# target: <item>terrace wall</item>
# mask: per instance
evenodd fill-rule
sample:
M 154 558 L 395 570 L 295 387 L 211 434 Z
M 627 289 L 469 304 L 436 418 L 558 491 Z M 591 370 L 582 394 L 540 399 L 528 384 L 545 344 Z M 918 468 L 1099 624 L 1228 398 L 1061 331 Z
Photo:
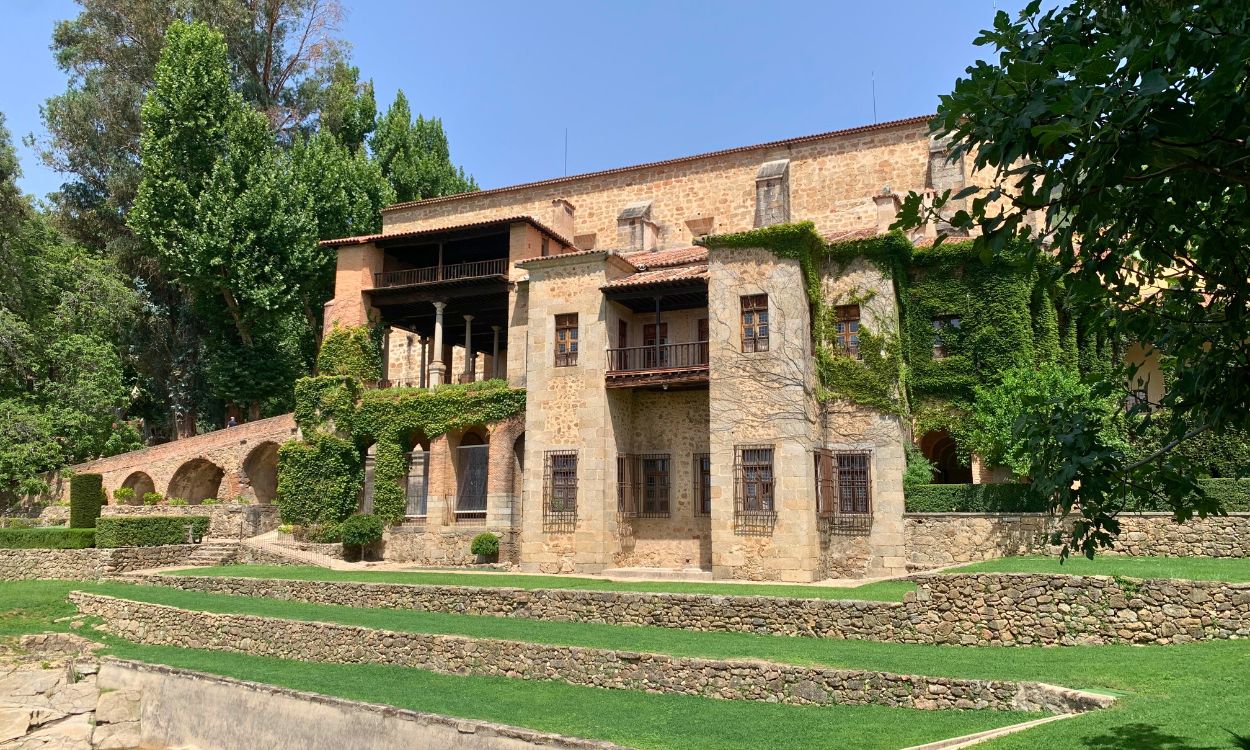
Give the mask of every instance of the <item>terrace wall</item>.
M 113 574 L 160 567 L 167 567 L 185 564 L 198 545 L 166 545 L 162 546 L 100 549 L 0 549 L 0 581 L 51 579 L 72 580 L 96 580 Z

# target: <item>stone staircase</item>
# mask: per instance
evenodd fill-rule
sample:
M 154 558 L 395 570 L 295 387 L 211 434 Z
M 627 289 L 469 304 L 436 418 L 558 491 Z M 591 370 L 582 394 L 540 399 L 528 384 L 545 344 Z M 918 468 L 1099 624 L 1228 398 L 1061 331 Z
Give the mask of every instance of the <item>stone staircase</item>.
M 240 545 L 238 541 L 233 540 L 205 539 L 196 549 L 188 559 L 185 565 L 192 566 L 217 566 L 232 562 L 236 559 Z

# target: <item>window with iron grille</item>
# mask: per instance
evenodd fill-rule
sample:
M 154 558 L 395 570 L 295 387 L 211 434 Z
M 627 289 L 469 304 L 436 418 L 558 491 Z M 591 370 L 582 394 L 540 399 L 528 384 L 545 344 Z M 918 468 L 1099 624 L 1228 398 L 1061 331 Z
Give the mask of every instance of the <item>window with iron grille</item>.
M 695 502 L 695 515 L 704 516 L 710 516 L 711 508 L 711 458 L 709 453 L 701 453 L 693 455 L 693 495 Z
M 620 454 L 618 458 L 618 511 L 624 517 L 660 518 L 670 516 L 671 459 L 669 454 Z
M 576 516 L 577 486 L 577 452 L 572 450 L 551 450 L 544 453 L 544 518 L 550 520 L 574 520 Z
M 817 513 L 822 516 L 845 515 L 871 515 L 870 453 L 866 451 L 854 451 L 838 452 L 823 448 L 814 450 L 817 491 Z
M 743 352 L 763 352 L 769 350 L 769 323 L 768 296 L 764 294 L 741 296 L 741 335 Z
M 454 513 L 455 523 L 481 524 L 485 522 L 487 516 L 489 460 L 489 446 L 485 444 L 481 437 L 470 433 L 464 437 L 461 445 L 457 448 L 458 480 L 457 498 Z
M 934 334 L 932 359 L 941 359 L 948 356 L 948 347 L 957 336 L 961 328 L 961 319 L 957 316 L 936 316 L 932 320 L 932 326 Z
M 842 305 L 835 308 L 835 314 L 836 318 L 834 328 L 835 346 L 841 351 L 858 359 L 863 359 L 859 349 L 860 309 L 859 305 Z
M 577 365 L 578 339 L 578 315 L 574 313 L 555 315 L 555 366 L 559 367 L 568 366 L 573 366 Z
M 774 494 L 774 474 L 773 469 L 774 447 L 770 445 L 746 445 L 736 447 L 735 514 L 742 516 L 761 516 L 770 517 L 775 515 Z

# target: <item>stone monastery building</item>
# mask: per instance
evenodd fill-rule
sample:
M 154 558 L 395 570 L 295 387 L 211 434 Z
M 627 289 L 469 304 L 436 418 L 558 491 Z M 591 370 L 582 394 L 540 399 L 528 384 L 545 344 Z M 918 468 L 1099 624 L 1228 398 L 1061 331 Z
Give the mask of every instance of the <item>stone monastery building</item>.
M 659 162 L 389 206 L 380 234 L 323 241 L 338 252 L 335 294 L 325 311 L 325 328 L 381 323 L 387 327 L 384 383 L 423 387 L 497 377 L 528 390 L 524 418 L 451 433 L 412 447 L 406 521 L 388 535 L 387 556 L 438 564 L 464 552 L 468 538 L 486 528 L 502 534 L 504 555 L 528 570 L 594 572 L 630 567 L 699 569 L 714 577 L 793 581 L 904 572 L 902 473 L 910 426 L 897 416 L 854 404 L 817 399 L 812 313 L 799 260 L 761 249 L 699 245 L 702 238 L 809 220 L 827 240 L 885 233 L 906 191 L 960 189 L 966 170 L 929 137 L 925 116 Z M 889 279 L 867 262 L 822 273 L 822 289 L 859 290 L 864 302 L 837 307 L 836 335 L 847 352 L 857 353 L 859 324 L 876 331 L 898 325 Z

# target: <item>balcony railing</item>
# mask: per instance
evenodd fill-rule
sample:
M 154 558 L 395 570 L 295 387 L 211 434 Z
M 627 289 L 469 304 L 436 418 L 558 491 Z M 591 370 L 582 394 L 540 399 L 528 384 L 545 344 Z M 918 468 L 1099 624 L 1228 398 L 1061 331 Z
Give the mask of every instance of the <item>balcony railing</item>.
M 378 273 L 374 274 L 375 287 L 390 287 L 427 284 L 464 279 L 481 278 L 506 275 L 508 259 L 504 258 L 481 261 Z
M 608 354 L 608 370 L 610 374 L 707 368 L 709 361 L 709 342 L 689 342 L 609 349 Z

